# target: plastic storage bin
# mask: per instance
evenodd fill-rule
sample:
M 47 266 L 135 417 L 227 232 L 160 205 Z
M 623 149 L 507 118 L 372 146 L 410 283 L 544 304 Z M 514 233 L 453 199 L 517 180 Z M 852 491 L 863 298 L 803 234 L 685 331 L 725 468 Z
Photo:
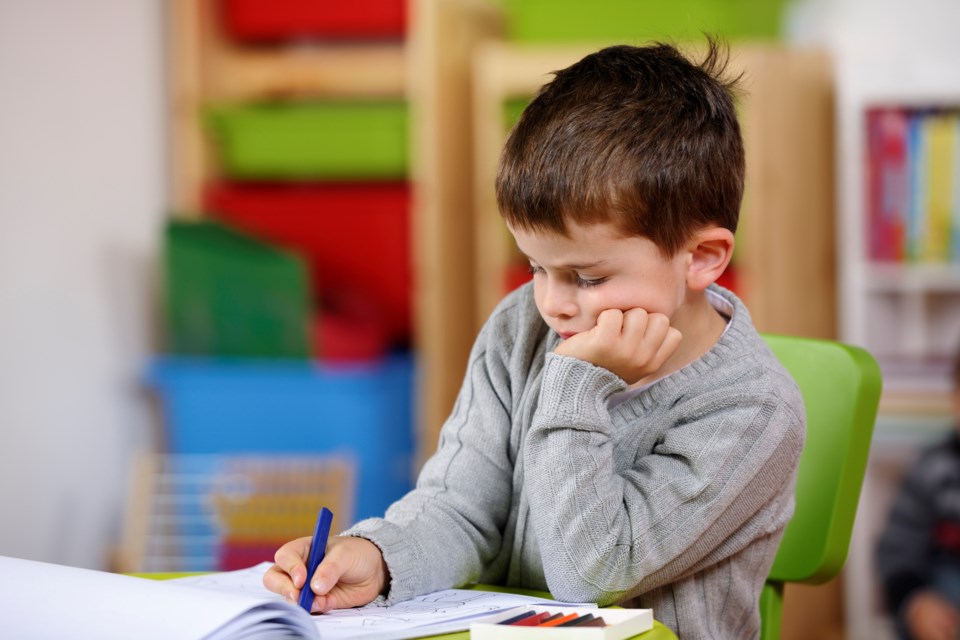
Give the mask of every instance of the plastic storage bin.
M 312 326 L 315 357 L 328 363 L 347 362 L 372 359 L 384 356 L 390 349 L 386 326 L 382 318 L 373 315 L 335 314 L 329 312 L 316 315 Z
M 304 358 L 310 354 L 309 280 L 306 267 L 300 258 L 213 222 L 171 222 L 167 225 L 165 248 L 166 310 L 169 350 L 176 354 L 197 355 Z
M 406 341 L 410 336 L 412 273 L 410 250 L 410 188 L 406 182 L 375 182 L 371 183 L 336 183 L 301 185 L 275 185 L 221 184 L 212 186 L 205 191 L 204 208 L 213 216 L 244 232 L 298 253 L 308 262 L 314 294 L 328 313 L 366 329 L 365 334 L 375 341 L 365 352 L 374 353 L 388 340 Z M 372 323 L 383 327 L 382 339 L 370 331 Z M 342 321 L 337 323 L 337 333 L 341 334 Z M 329 353 L 320 343 L 319 353 Z M 321 312 L 321 323 L 329 316 Z
M 403 101 L 342 101 L 298 103 L 252 104 L 220 107 L 210 110 L 208 121 L 223 171 L 230 177 L 236 179 L 403 179 L 408 173 L 407 107 Z
M 704 32 L 723 36 L 728 39 L 776 39 L 779 34 L 784 0 L 651 0 L 643 2 L 627 0 L 502 0 L 506 16 L 506 30 L 510 39 L 523 42 L 619 42 L 636 43 L 646 39 L 676 39 L 702 42 Z
M 409 354 L 400 354 L 367 363 L 333 366 L 305 362 L 235 361 L 166 358 L 154 361 L 147 380 L 159 396 L 165 416 L 167 452 L 177 454 L 320 454 L 341 456 L 354 461 L 357 487 L 356 517 L 382 515 L 388 505 L 411 488 L 413 444 L 412 425 L 413 361 Z
M 248 41 L 272 41 L 313 38 L 353 39 L 376 38 L 400 39 L 406 31 L 406 3 L 402 0 L 352 0 L 348 1 L 286 0 L 220 0 L 223 23 L 226 30 L 234 39 Z

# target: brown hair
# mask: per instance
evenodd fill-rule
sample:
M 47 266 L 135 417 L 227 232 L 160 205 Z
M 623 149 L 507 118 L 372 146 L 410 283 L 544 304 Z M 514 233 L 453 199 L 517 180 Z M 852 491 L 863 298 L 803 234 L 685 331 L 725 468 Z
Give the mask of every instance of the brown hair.
M 695 65 L 670 44 L 658 43 L 643 47 L 615 46 L 600 50 L 557 73 L 528 106 L 510 134 L 500 160 L 495 186 L 499 208 L 508 225 L 527 230 L 552 231 L 566 235 L 568 220 L 579 224 L 613 222 L 625 235 L 640 235 L 651 239 L 665 256 L 674 255 L 697 228 L 713 223 L 736 232 L 744 180 L 744 150 L 734 102 L 737 80 L 722 79 L 729 54 L 710 36 L 704 61 Z

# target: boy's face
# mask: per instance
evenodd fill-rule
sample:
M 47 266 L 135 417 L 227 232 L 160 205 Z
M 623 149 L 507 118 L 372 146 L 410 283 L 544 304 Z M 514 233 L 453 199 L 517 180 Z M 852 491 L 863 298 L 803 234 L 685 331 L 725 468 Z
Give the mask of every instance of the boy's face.
M 644 237 L 623 235 L 610 223 L 598 223 L 588 225 L 568 224 L 569 237 L 550 232 L 532 231 L 510 228 L 518 247 L 529 259 L 534 282 L 535 302 L 546 324 L 564 339 L 593 328 L 600 313 L 607 309 L 627 310 L 640 307 L 650 313 L 661 313 L 674 320 L 684 301 L 686 293 L 687 253 L 682 251 L 666 260 L 652 241 Z

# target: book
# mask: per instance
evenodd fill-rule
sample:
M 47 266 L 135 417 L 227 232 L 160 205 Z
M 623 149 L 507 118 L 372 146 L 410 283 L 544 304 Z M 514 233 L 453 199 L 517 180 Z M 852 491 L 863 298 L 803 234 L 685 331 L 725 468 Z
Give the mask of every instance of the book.
M 271 564 L 263 563 L 246 569 L 167 580 L 155 580 L 9 557 L 0 556 L 0 611 L 5 637 L 22 639 L 39 638 L 94 638 L 101 640 L 137 638 L 141 640 L 197 639 L 212 640 L 242 637 L 246 639 L 300 638 L 315 640 L 344 640 L 358 638 L 398 640 L 467 630 L 473 620 L 515 607 L 535 604 L 579 606 L 526 595 L 466 589 L 443 590 L 389 606 L 375 604 L 314 615 L 263 588 L 262 577 Z
M 953 161 L 952 165 L 950 209 L 951 227 L 950 260 L 955 263 L 960 263 L 960 113 L 954 112 L 951 117 L 953 129 Z
M 867 157 L 868 185 L 867 197 L 868 209 L 866 234 L 870 259 L 878 261 L 900 261 L 904 259 L 907 210 L 909 206 L 908 193 L 907 135 L 908 119 L 906 112 L 898 109 L 875 109 L 868 112 L 867 119 L 868 152 Z
M 922 257 L 925 261 L 940 262 L 947 262 L 950 257 L 951 211 L 953 191 L 953 176 L 954 126 L 953 117 L 949 114 L 939 113 L 930 115 L 925 122 L 928 158 L 926 163 L 927 169 L 926 212 L 927 222 L 924 232 Z

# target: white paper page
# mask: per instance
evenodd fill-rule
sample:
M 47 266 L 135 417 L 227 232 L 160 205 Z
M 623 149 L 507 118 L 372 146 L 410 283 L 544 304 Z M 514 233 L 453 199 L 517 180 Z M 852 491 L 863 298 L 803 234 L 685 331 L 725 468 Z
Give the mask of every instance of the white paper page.
M 66 638 L 108 640 L 137 638 L 141 640 L 199 639 L 208 638 L 218 629 L 251 609 L 257 609 L 254 617 L 274 618 L 277 614 L 268 610 L 275 608 L 301 630 L 299 638 L 317 637 L 308 615 L 291 607 L 269 602 L 245 592 L 221 593 L 128 576 L 0 556 L 0 613 L 4 638 L 60 640 Z M 287 632 L 275 637 L 292 637 Z
M 395 640 L 468 629 L 470 619 L 508 608 L 530 604 L 561 604 L 575 606 L 581 603 L 559 603 L 552 600 L 522 595 L 458 589 L 448 589 L 425 595 L 387 607 L 368 605 L 360 608 L 336 610 L 322 615 L 312 616 L 322 640 L 342 640 L 367 637 L 382 640 Z M 256 594 L 263 599 L 273 598 L 283 602 L 282 596 L 269 593 L 262 585 L 262 576 L 272 564 L 262 563 L 249 569 L 176 579 L 170 582 L 187 584 L 200 588 L 220 591 Z

